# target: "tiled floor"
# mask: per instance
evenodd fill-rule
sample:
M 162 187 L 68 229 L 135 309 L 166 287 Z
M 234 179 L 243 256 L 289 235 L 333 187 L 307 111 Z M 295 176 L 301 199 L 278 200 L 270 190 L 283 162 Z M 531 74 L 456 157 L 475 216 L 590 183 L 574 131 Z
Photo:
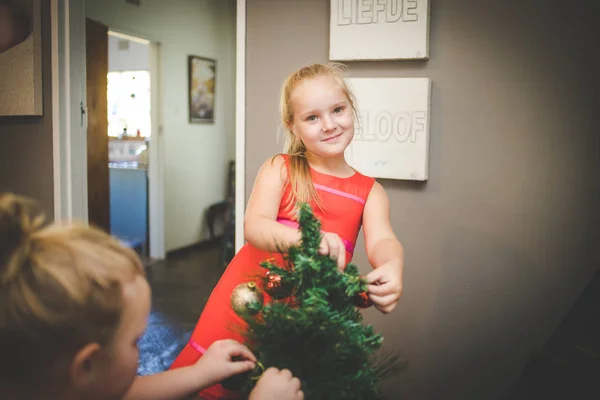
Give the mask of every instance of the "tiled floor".
M 223 268 L 219 263 L 219 250 L 218 245 L 206 248 L 195 249 L 169 257 L 163 261 L 154 263 L 147 268 L 147 276 L 152 288 L 152 308 L 147 329 L 139 344 L 140 352 L 140 360 L 138 372 L 141 376 L 166 370 L 186 343 L 211 292 L 223 272 Z

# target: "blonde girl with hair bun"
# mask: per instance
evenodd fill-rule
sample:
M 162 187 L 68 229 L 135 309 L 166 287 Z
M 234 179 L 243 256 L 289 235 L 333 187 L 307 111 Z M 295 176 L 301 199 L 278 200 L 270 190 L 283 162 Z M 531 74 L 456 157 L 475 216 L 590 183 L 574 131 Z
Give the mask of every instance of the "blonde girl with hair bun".
M 36 211 L 33 201 L 10 194 L 0 195 L 0 399 L 7 400 L 54 399 L 59 400 L 175 399 L 184 397 L 231 376 L 254 368 L 256 359 L 246 347 L 233 340 L 218 341 L 208 348 L 205 358 L 185 368 L 137 378 L 138 355 L 137 341 L 144 332 L 150 308 L 150 288 L 144 276 L 144 269 L 137 255 L 102 231 L 82 225 L 45 225 L 42 214 Z M 271 370 L 260 380 L 250 399 L 299 399 L 300 383 L 287 371 Z
M 247 206 L 244 222 L 244 234 L 247 242 L 234 257 L 211 294 L 188 344 L 179 355 L 170 368 L 175 369 L 190 365 L 203 357 L 205 349 L 215 341 L 230 338 L 240 341 L 245 324 L 231 308 L 230 299 L 232 292 L 237 285 L 247 281 L 249 276 L 264 275 L 265 271 L 259 266 L 262 261 L 272 258 L 283 266 L 282 251 L 300 242 L 300 235 L 296 214 L 298 202 L 309 202 L 323 229 L 320 251 L 336 260 L 339 268 L 343 269 L 352 258 L 359 231 L 363 228 L 368 258 L 374 269 L 366 277 L 369 283 L 369 296 L 375 307 L 386 314 L 395 308 L 402 292 L 403 248 L 393 231 L 390 220 L 389 200 L 382 186 L 373 179 L 353 169 L 345 160 L 344 153 L 354 137 L 354 126 L 357 114 L 356 101 L 343 76 L 344 66 L 339 63 L 309 65 L 292 72 L 282 85 L 280 107 L 281 121 L 286 137 L 285 152 L 265 161 L 258 173 Z M 200 392 L 201 396 L 208 399 L 239 398 L 239 394 L 230 391 L 220 385 L 216 385 Z

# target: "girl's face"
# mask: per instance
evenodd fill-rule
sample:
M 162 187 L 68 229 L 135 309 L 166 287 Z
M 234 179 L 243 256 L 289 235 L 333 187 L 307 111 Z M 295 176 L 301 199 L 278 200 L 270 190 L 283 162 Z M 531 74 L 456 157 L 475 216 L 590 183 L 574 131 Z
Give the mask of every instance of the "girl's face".
M 290 100 L 293 118 L 290 124 L 291 131 L 305 144 L 307 151 L 321 157 L 336 157 L 342 155 L 354 136 L 354 119 L 352 107 L 347 97 L 338 83 L 331 77 L 323 76 L 302 81 L 293 89 Z
M 90 385 L 86 387 L 85 399 L 95 398 L 102 399 L 119 400 L 123 398 L 129 389 L 137 374 L 139 352 L 137 344 L 145 329 L 150 309 L 150 289 L 146 280 L 141 276 L 137 276 L 134 280 L 123 286 L 125 306 L 121 321 L 110 349 L 103 350 L 110 353 L 106 361 L 98 371 Z

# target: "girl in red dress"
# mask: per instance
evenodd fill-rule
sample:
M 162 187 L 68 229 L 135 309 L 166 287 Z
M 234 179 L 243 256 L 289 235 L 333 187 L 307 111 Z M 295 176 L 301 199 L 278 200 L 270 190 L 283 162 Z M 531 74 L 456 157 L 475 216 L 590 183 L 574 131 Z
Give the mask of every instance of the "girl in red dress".
M 402 288 L 403 249 L 392 229 L 389 216 L 389 201 L 383 187 L 372 178 L 363 175 L 351 168 L 345 160 L 344 152 L 354 137 L 355 101 L 343 78 L 340 64 L 315 64 L 300 69 L 291 74 L 283 85 L 281 100 L 281 114 L 287 140 L 285 154 L 278 155 L 265 162 L 259 172 L 248 203 L 244 222 L 246 243 L 231 261 L 209 298 L 189 342 L 170 368 L 179 368 L 195 363 L 213 341 L 226 338 L 243 341 L 240 329 L 244 329 L 244 323 L 231 307 L 230 298 L 235 286 L 257 276 L 264 276 L 266 270 L 258 264 L 270 258 L 281 264 L 283 259 L 279 252 L 299 243 L 300 237 L 296 215 L 296 203 L 308 202 L 321 223 L 323 232 L 320 251 L 336 259 L 340 270 L 351 260 L 359 231 L 362 224 L 369 261 L 375 269 L 367 275 L 369 298 L 382 313 L 388 313 L 394 309 L 400 296 Z M 235 399 L 237 395 L 217 384 L 199 393 L 206 399 Z M 270 298 L 265 294 L 265 302 Z

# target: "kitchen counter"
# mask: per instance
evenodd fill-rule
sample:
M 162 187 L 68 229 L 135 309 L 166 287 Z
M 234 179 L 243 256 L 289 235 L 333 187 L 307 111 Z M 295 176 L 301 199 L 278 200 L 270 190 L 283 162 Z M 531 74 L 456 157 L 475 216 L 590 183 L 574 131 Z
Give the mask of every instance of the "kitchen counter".
M 141 164 L 136 161 L 123 161 L 119 162 L 109 162 L 109 168 L 112 169 L 117 169 L 138 170 L 147 170 L 147 165 Z

